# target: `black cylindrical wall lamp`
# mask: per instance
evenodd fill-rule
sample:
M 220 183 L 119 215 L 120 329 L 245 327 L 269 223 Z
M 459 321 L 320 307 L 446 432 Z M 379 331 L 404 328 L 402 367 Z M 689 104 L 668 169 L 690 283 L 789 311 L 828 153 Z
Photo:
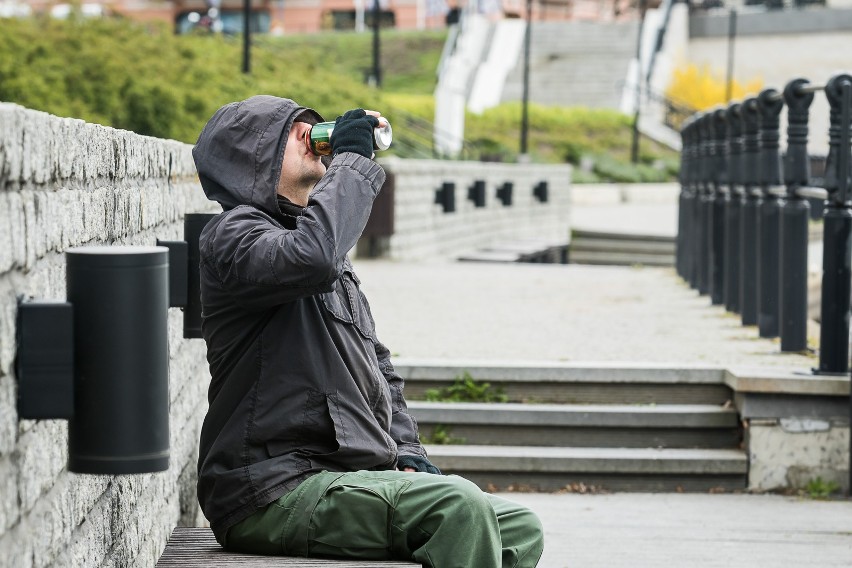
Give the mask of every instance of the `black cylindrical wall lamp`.
M 95 246 L 70 249 L 66 254 L 67 302 L 24 302 L 19 305 L 17 374 L 18 384 L 18 410 L 20 418 L 69 418 L 69 470 L 77 473 L 108 474 L 146 473 L 167 470 L 169 461 L 169 353 L 168 349 L 169 251 L 166 247 Z
M 435 204 L 441 205 L 442 209 L 444 213 L 450 213 L 455 212 L 455 182 L 443 182 L 441 188 L 435 191 Z
M 162 471 L 169 468 L 169 354 L 168 350 L 169 250 L 163 247 L 83 247 L 67 251 L 67 299 L 74 311 L 74 415 L 69 421 L 69 470 L 81 473 L 120 474 Z

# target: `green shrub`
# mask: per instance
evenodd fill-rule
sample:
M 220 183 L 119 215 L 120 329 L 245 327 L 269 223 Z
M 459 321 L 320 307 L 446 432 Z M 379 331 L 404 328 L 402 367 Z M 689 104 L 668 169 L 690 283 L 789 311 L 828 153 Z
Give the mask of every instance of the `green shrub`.
M 410 115 L 433 123 L 435 71 L 447 32 L 383 31 L 383 89 L 368 87 L 362 81 L 371 64 L 371 34 L 333 32 L 276 38 L 255 36 L 252 52 L 252 74 L 241 74 L 242 38 L 194 34 L 176 37 L 167 26 L 110 19 L 56 21 L 48 18 L 4 19 L 0 40 L 0 99 L 61 116 L 68 116 L 149 135 L 193 143 L 207 120 L 220 105 L 261 93 L 292 98 L 315 109 L 330 120 L 352 107 L 381 109 L 394 125 L 398 142 L 392 149 L 399 156 L 415 155 L 414 142 L 406 147 L 402 140 L 407 136 L 430 151 L 431 133 L 427 126 L 414 135 L 414 123 L 402 119 Z M 603 180 L 640 182 L 671 178 L 677 171 L 677 154 L 643 138 L 640 156 L 645 167 L 629 165 L 631 118 L 613 110 L 557 107 L 529 104 L 529 155 L 534 162 L 577 164 L 584 155 L 607 156 L 596 167 L 594 176 Z M 513 162 L 518 158 L 521 121 L 521 103 L 504 103 L 479 115 L 466 114 L 465 137 L 471 142 L 471 152 L 463 158 Z M 650 164 L 664 160 L 664 176 Z

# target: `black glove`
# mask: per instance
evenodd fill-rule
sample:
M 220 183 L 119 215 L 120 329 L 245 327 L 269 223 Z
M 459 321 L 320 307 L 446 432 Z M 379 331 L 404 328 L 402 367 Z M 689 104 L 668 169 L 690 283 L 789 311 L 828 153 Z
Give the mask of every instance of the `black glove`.
M 441 471 L 426 458 L 414 455 L 407 455 L 398 457 L 397 467 L 401 472 L 407 468 L 411 468 L 418 472 L 428 473 L 442 475 Z
M 346 112 L 343 116 L 336 119 L 334 128 L 331 138 L 332 151 L 334 155 L 344 152 L 353 152 L 368 158 L 373 157 L 373 130 L 380 124 L 376 117 L 369 115 L 362 109 L 354 109 Z

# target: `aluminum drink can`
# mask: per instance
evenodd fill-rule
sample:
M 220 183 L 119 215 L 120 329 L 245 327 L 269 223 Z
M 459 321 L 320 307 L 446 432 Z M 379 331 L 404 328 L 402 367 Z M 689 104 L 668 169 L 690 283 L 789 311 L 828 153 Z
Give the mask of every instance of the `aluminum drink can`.
M 332 151 L 331 138 L 335 126 L 335 122 L 322 122 L 314 125 L 305 133 L 305 141 L 311 152 L 316 155 L 323 156 L 330 155 Z M 386 150 L 390 147 L 393 135 L 391 126 L 387 118 L 381 117 L 385 124 L 374 129 L 373 136 L 373 149 L 379 151 Z

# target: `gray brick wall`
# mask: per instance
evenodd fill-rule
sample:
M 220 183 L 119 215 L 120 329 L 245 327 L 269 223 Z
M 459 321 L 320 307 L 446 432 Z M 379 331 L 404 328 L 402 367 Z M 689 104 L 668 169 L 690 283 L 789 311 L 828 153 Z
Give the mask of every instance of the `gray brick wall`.
M 209 380 L 203 340 L 183 340 L 181 311 L 169 310 L 171 463 L 168 472 L 117 477 L 70 474 L 67 470 L 67 422 L 60 420 L 19 420 L 16 412 L 15 323 L 18 296 L 46 299 L 65 299 L 65 250 L 74 246 L 93 244 L 153 245 L 156 239 L 182 239 L 184 213 L 215 211 L 199 189 L 189 145 L 145 137 L 71 119 L 63 119 L 8 104 L 0 104 L 0 567 L 153 567 L 174 525 L 203 523 L 195 498 L 195 463 L 200 424 L 206 407 L 206 388 Z
M 388 257 L 401 260 L 413 260 L 437 256 L 453 256 L 495 243 L 524 239 L 567 241 L 570 233 L 571 165 L 561 165 L 485 163 L 457 161 L 403 160 L 396 158 L 387 158 L 380 161 L 383 167 L 396 175 L 394 211 L 395 219 L 395 234 L 389 238 Z M 446 181 L 455 183 L 456 212 L 444 213 L 440 205 L 435 204 L 435 191 Z M 478 179 L 486 182 L 486 206 L 478 209 L 467 197 L 469 188 Z M 512 207 L 504 207 L 495 195 L 497 188 L 506 182 L 514 183 Z M 549 201 L 542 204 L 533 197 L 533 187 L 541 181 L 548 181 Z

